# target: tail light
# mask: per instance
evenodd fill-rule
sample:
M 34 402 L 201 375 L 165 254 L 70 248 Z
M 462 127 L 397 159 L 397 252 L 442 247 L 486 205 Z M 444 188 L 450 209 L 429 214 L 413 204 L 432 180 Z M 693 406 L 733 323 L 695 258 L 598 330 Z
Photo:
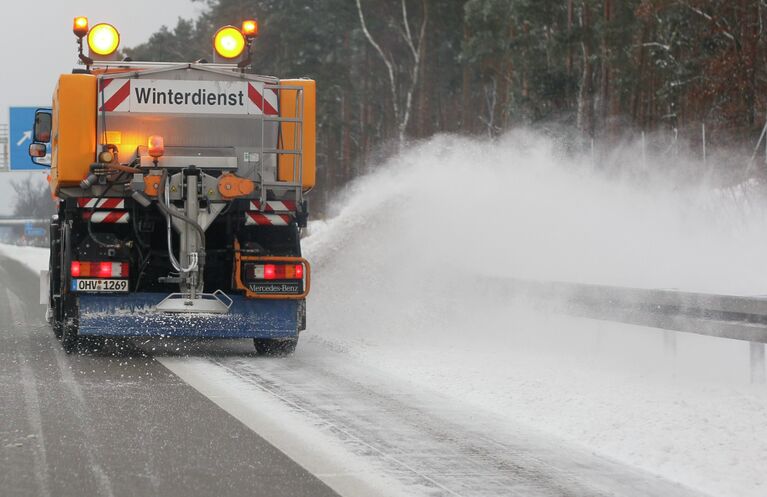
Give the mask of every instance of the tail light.
M 246 264 L 245 269 L 245 275 L 247 280 L 301 280 L 304 276 L 304 268 L 302 264 Z
M 72 261 L 70 267 L 70 275 L 74 278 L 98 278 L 102 279 L 115 278 L 127 278 L 129 275 L 129 264 L 120 262 L 96 262 Z
M 263 263 L 251 262 L 243 264 L 243 272 L 242 283 L 251 294 L 262 298 L 269 296 L 298 296 L 305 295 L 305 291 L 308 287 L 307 272 L 303 264 L 291 261 L 282 263 L 278 262 L 267 262 Z

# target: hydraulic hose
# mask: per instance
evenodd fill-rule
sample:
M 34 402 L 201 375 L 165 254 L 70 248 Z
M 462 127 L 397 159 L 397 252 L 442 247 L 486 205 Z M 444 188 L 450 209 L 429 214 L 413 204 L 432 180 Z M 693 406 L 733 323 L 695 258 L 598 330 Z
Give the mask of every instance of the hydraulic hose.
M 157 192 L 160 196 L 158 205 L 165 215 L 167 228 L 167 235 L 168 253 L 172 264 L 176 270 L 182 273 L 188 273 L 194 271 L 198 266 L 200 257 L 196 254 L 191 254 L 191 261 L 188 267 L 183 267 L 173 253 L 171 228 L 172 224 L 170 217 L 175 217 L 189 224 L 197 230 L 200 235 L 201 241 L 201 250 L 204 254 L 205 246 L 205 232 L 198 223 L 187 216 L 177 212 L 170 208 L 167 204 L 169 201 L 169 195 L 167 181 L 167 171 L 163 170 L 159 187 Z
M 170 209 L 166 204 L 167 198 L 161 198 L 158 205 L 163 212 L 168 216 L 175 217 L 189 224 L 199 232 L 201 240 L 201 245 L 204 250 L 205 244 L 205 232 L 201 226 L 197 222 L 197 221 L 190 218 L 185 215 Z M 163 170 L 159 187 L 157 192 L 164 197 L 167 178 L 167 171 Z

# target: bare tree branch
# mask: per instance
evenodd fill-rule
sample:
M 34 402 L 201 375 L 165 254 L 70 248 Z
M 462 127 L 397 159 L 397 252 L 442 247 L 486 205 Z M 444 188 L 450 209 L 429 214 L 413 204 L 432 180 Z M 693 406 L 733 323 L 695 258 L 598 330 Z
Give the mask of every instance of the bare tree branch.
M 372 36 L 367 26 L 361 4 L 361 0 L 356 0 L 357 7 L 361 25 L 364 34 L 369 43 L 374 47 L 383 61 L 387 68 L 390 84 L 390 90 L 392 95 L 394 115 L 396 121 L 399 121 L 399 111 L 398 94 L 396 84 L 396 80 L 393 62 L 389 60 L 385 53 L 381 47 Z

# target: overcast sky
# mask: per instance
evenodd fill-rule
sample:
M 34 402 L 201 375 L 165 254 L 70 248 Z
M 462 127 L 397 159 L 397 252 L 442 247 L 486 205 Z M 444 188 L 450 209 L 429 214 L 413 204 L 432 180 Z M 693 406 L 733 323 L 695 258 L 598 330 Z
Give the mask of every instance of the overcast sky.
M 110 22 L 121 32 L 121 47 L 137 45 L 145 41 L 163 25 L 174 27 L 179 17 L 194 18 L 204 9 L 204 2 L 193 2 L 189 0 L 132 0 L 119 2 L 100 0 L 4 0 L 0 5 L 0 18 L 3 22 L 0 34 L 0 122 L 8 123 L 8 108 L 12 106 L 50 106 L 51 96 L 59 74 L 71 72 L 77 58 L 76 39 L 72 32 L 72 21 L 75 16 L 88 16 L 91 26 L 99 22 Z M 24 173 L 0 174 L 0 213 L 8 213 L 13 195 L 8 183 L 12 178 Z

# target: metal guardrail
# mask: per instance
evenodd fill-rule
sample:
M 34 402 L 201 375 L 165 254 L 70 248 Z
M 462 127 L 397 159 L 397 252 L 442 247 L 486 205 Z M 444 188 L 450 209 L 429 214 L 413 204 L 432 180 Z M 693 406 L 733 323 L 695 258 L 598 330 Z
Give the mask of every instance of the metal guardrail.
M 50 223 L 50 219 L 24 218 L 0 218 L 0 226 L 24 226 L 30 224 L 37 226 L 46 226 Z
M 529 301 L 537 306 L 565 314 L 709 336 L 750 342 L 752 381 L 761 383 L 765 381 L 765 345 L 767 341 L 767 296 L 742 296 L 720 295 L 669 290 L 631 288 L 563 282 L 544 282 L 525 280 L 492 279 L 486 281 L 490 291 L 498 292 L 505 297 Z

